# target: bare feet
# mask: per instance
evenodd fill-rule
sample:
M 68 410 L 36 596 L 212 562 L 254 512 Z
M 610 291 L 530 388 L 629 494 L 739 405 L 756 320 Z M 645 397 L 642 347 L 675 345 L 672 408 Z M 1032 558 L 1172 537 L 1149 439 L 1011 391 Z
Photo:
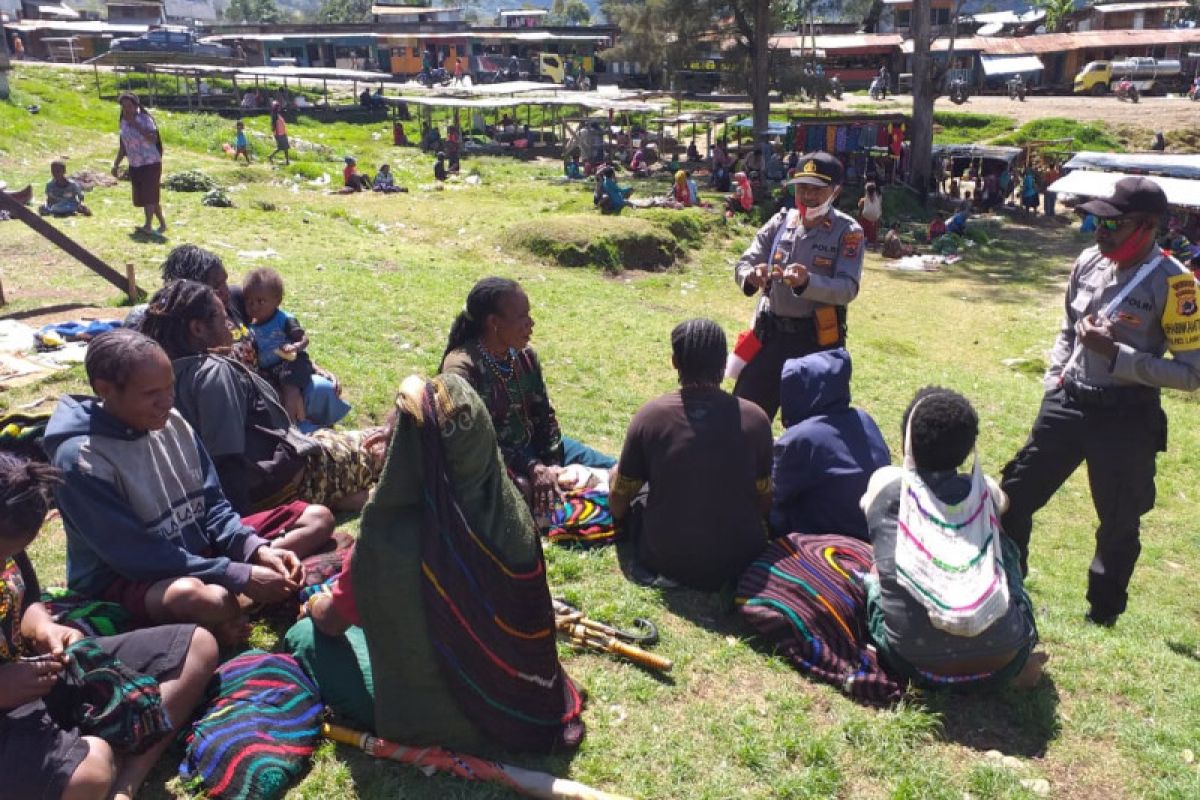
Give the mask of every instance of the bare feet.
M 1013 686 L 1020 689 L 1032 689 L 1040 682 L 1044 672 L 1044 667 L 1049 659 L 1048 653 L 1040 652 L 1032 652 L 1021 671 L 1012 681 Z

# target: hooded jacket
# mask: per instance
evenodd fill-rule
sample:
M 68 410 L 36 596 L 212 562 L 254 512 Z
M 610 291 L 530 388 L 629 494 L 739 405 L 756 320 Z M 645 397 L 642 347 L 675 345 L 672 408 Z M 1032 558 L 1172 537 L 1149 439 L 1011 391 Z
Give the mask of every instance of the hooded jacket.
M 190 576 L 240 592 L 249 580 L 251 566 L 246 562 L 266 541 L 245 525 L 223 496 L 216 471 L 197 435 L 175 409 L 162 431 L 134 431 L 106 412 L 95 398 L 63 395 L 47 426 L 44 444 L 52 464 L 63 472 L 64 481 L 55 491 L 67 535 L 67 567 L 69 588 L 89 596 L 100 596 L 117 577 L 143 582 Z
M 782 420 L 787 429 L 774 446 L 773 484 L 774 499 L 770 520 L 774 533 L 837 533 L 867 540 L 867 523 L 859 503 L 875 470 L 890 463 L 890 454 L 880 430 L 868 413 L 850 406 L 851 359 L 847 351 L 841 348 L 812 354 L 785 362 L 781 383 Z

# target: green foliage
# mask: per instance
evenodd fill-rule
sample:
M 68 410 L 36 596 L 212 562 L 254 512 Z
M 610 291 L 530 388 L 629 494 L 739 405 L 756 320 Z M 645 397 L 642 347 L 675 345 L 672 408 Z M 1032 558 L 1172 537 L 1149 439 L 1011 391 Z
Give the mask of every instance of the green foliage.
M 661 270 L 671 266 L 682 253 L 682 248 L 671 234 L 648 221 L 635 218 L 631 212 L 620 216 L 583 215 L 561 216 L 553 219 L 519 223 L 510 227 L 506 232 L 508 240 L 542 258 L 548 258 L 566 267 L 597 267 L 616 274 L 626 269 Z
M 1031 141 L 1074 140 L 1065 145 L 1067 150 L 1091 150 L 1117 152 L 1124 152 L 1122 145 L 1115 137 L 1100 124 L 1083 122 L 1073 119 L 1057 117 L 1047 117 L 1028 122 L 1017 130 L 994 140 L 994 144 L 1019 146 Z
M 547 19 L 549 25 L 588 25 L 591 21 L 591 12 L 587 5 L 581 0 L 554 0 Z
M 216 188 L 207 192 L 201 200 L 202 205 L 212 207 L 227 208 L 231 208 L 235 205 L 229 196 L 223 189 Z
M 168 175 L 162 182 L 163 187 L 175 192 L 209 192 L 218 188 L 217 182 L 210 176 L 199 170 L 187 170 Z
M 318 20 L 322 22 L 339 23 L 369 22 L 371 18 L 370 10 L 372 5 L 372 0 L 322 0 L 317 13 Z
M 1017 123 L 1011 117 L 964 112 L 934 111 L 934 144 L 947 144 L 986 143 L 998 136 L 1010 133 Z
M 225 20 L 232 22 L 268 23 L 279 23 L 285 21 L 286 15 L 275 0 L 231 0 L 224 13 Z
M 1045 24 L 1046 30 L 1051 33 L 1061 32 L 1077 6 L 1075 0 L 1030 0 L 1033 7 L 1046 11 Z

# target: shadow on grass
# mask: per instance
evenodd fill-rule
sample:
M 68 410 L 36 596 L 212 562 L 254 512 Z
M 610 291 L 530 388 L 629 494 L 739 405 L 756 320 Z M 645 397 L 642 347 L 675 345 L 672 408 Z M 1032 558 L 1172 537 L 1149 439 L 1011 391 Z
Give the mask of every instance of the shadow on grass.
M 1200 650 L 1194 645 L 1176 641 L 1167 641 L 1167 647 L 1176 654 L 1194 661 L 1200 662 Z
M 1005 689 L 975 693 L 947 690 L 926 694 L 925 706 L 942 717 L 942 738 L 979 751 L 997 750 L 1007 755 L 1038 757 L 1045 755 L 1048 744 L 1058 735 L 1061 725 L 1057 711 L 1060 697 L 1053 681 L 1047 674 L 1033 690 Z
M 1060 294 L 1076 257 L 1090 244 L 1090 239 L 1059 223 L 1045 221 L 1039 218 L 1032 222 L 1007 222 L 1001 227 L 987 228 L 988 242 L 967 250 L 962 260 L 944 268 L 940 274 L 969 281 L 979 287 L 980 295 L 974 299 L 1000 304 L 1025 304 L 1030 301 L 1026 294 L 1012 292 L 1014 288 L 1029 289 L 1046 294 Z M 898 279 L 925 282 L 938 279 L 922 272 L 898 271 L 892 272 Z

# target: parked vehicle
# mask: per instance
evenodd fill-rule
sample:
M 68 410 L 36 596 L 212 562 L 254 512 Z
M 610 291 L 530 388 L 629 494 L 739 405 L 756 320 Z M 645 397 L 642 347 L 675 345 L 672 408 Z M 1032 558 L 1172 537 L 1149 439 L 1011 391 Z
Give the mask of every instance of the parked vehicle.
M 1007 81 L 1007 85 L 1009 98 L 1025 102 L 1027 91 L 1027 87 L 1022 76 L 1019 74 Z
M 453 81 L 453 75 L 445 69 L 441 67 L 437 67 L 430 70 L 421 72 L 416 76 L 417 80 L 421 85 L 426 87 L 441 86 L 449 86 Z
M 1100 96 L 1114 88 L 1115 80 L 1127 79 L 1134 83 L 1141 93 L 1164 91 L 1182 83 L 1183 77 L 1181 62 L 1177 60 L 1162 60 L 1146 57 L 1139 57 L 1116 61 L 1090 61 L 1074 78 L 1074 93 Z
M 147 52 L 178 53 L 219 58 L 233 58 L 233 50 L 228 46 L 199 42 L 193 32 L 184 28 L 166 26 L 151 29 L 147 33 L 137 37 L 117 39 L 112 42 L 110 50 L 120 52 Z
M 575 85 L 582 84 L 581 78 L 587 78 L 587 83 L 589 87 L 595 83 L 591 76 L 594 69 L 594 60 L 591 56 L 561 55 L 553 53 L 539 53 L 535 65 L 538 77 L 541 80 L 565 86 L 567 78 L 571 77 Z
M 1129 79 L 1123 79 L 1117 83 L 1114 89 L 1114 94 L 1118 100 L 1125 101 L 1127 100 L 1132 103 L 1139 103 L 1140 92 L 1135 82 Z
M 969 98 L 969 89 L 965 80 L 961 78 L 955 78 L 950 84 L 948 89 L 949 99 L 957 105 L 964 104 Z

